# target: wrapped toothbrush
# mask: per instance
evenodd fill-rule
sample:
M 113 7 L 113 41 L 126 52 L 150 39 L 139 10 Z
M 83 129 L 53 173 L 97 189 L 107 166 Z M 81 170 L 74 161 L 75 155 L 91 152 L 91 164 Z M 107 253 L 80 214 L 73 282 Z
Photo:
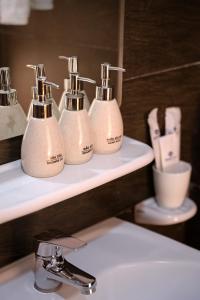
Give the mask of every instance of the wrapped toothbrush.
M 150 130 L 151 141 L 154 152 L 155 160 L 155 164 L 157 169 L 160 169 L 161 165 L 160 167 L 160 148 L 159 143 L 160 133 L 160 129 L 158 123 L 157 116 L 158 108 L 154 108 L 149 114 L 148 119 L 148 123 Z

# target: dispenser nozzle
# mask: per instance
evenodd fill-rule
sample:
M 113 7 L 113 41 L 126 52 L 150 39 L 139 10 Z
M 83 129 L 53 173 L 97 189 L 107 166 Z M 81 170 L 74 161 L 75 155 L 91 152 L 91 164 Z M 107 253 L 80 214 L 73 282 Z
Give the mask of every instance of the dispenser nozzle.
M 86 82 L 94 84 L 96 83 L 96 81 L 89 78 L 84 77 L 80 77 L 78 73 L 70 73 L 70 91 L 71 89 L 72 93 L 76 93 L 80 91 L 80 82 Z
M 67 56 L 59 56 L 59 59 L 66 60 L 68 61 L 68 72 L 71 73 L 77 73 L 78 71 L 78 60 L 77 56 L 65 57 Z
M 50 86 L 54 88 L 59 88 L 59 85 L 56 84 L 52 82 L 47 81 L 46 78 L 41 76 L 42 77 L 37 78 L 38 95 L 38 97 L 39 101 L 44 102 L 46 99 L 46 95 L 47 91 L 45 87 L 46 86 Z
M 101 64 L 101 74 L 102 86 L 104 87 L 108 87 L 108 83 L 110 79 L 110 71 L 116 71 L 125 72 L 126 70 L 124 68 L 111 66 L 112 65 L 108 63 L 105 63 Z
M 112 87 L 110 86 L 109 85 L 110 75 L 110 71 L 117 71 L 124 72 L 125 70 L 125 69 L 121 67 L 115 67 L 110 65 L 112 64 L 104 62 L 106 63 L 101 64 L 101 86 L 97 86 L 96 89 L 96 99 L 98 100 L 109 101 L 113 99 L 112 91 Z
M 92 84 L 96 84 L 96 81 L 92 79 L 84 77 L 82 77 L 78 76 L 78 81 L 92 83 Z
M 50 86 L 54 88 L 59 89 L 59 85 L 52 82 L 50 82 L 46 80 L 45 79 L 44 84 Z
M 109 70 L 114 70 L 124 72 L 126 71 L 124 68 L 118 67 L 109 66 Z

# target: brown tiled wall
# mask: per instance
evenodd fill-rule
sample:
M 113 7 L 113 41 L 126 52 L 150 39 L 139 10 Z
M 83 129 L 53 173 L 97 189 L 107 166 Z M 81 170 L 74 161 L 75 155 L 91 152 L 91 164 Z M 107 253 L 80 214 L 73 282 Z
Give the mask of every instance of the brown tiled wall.
M 200 171 L 199 153 L 200 147 L 200 63 L 200 33 L 198 29 L 200 25 L 200 4 L 198 1 L 158 0 L 152 1 L 146 0 L 142 1 L 138 0 L 134 1 L 126 0 L 125 19 L 124 48 L 124 65 L 127 70 L 124 78 L 123 87 L 123 95 L 124 99 L 122 108 L 125 127 L 125 134 L 148 143 L 149 143 L 149 135 L 146 121 L 148 112 L 154 107 L 158 107 L 160 113 L 159 117 L 163 128 L 163 115 L 164 109 L 168 106 L 180 106 L 182 113 L 182 138 L 181 149 L 182 153 L 181 158 L 192 163 L 193 171 L 191 189 L 191 196 L 199 207 Z M 187 234 L 185 242 L 194 246 L 200 248 L 199 236 L 200 230 L 200 216 L 199 213 L 190 221 L 186 225 Z M 141 189 L 143 184 L 149 186 L 149 182 L 152 182 L 152 178 L 145 175 L 148 171 L 151 175 L 151 166 L 144 170 L 144 175 L 137 179 L 141 182 Z M 139 195 L 137 200 L 143 200 Z

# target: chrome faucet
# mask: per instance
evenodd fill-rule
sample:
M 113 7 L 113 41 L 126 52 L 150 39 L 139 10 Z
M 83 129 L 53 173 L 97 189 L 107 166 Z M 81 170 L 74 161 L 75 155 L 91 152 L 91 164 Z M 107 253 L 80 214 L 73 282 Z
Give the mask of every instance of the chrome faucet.
M 37 246 L 35 254 L 36 259 L 35 264 L 35 283 L 34 285 L 36 289 L 44 293 L 55 292 L 63 283 L 78 288 L 82 294 L 87 295 L 94 293 L 96 289 L 96 279 L 91 275 L 85 272 L 69 262 L 64 258 L 64 251 L 67 249 L 75 250 L 83 246 L 83 242 L 77 246 L 71 246 L 68 243 L 68 239 L 60 237 L 60 233 L 55 235 L 53 240 L 51 237 L 54 233 L 52 230 L 50 234 L 50 232 L 45 233 L 45 240 L 43 234 L 36 237 L 37 241 Z M 69 238 L 71 244 L 71 239 L 74 239 L 77 244 L 77 241 L 81 241 L 74 238 Z M 42 240 L 39 238 L 42 236 Z

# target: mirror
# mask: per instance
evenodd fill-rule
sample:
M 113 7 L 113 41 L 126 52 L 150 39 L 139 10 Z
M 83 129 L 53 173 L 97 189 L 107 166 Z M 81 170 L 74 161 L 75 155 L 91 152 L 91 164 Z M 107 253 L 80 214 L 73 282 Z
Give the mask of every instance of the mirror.
M 23 134 L 26 124 L 27 115 L 31 105 L 32 97 L 31 87 L 35 84 L 34 73 L 25 66 L 28 64 L 44 64 L 48 80 L 59 84 L 60 90 L 53 90 L 53 97 L 57 106 L 59 107 L 61 96 L 64 90 L 64 79 L 68 77 L 67 63 L 63 60 L 59 60 L 57 56 L 78 56 L 79 64 L 79 71 L 81 76 L 88 77 L 100 82 L 100 65 L 105 61 L 117 66 L 122 58 L 122 48 L 120 44 L 122 31 L 120 27 L 121 6 L 123 1 L 109 0 L 101 0 L 97 1 L 89 0 L 82 1 L 78 0 L 44 0 L 42 1 L 30 0 L 19 1 L 18 7 L 12 8 L 11 3 L 1 10 L 0 27 L 0 67 L 9 67 L 11 78 L 11 88 L 16 89 L 18 102 L 8 106 L 0 105 L 0 140 L 9 138 Z M 85 89 L 91 104 L 95 94 L 95 86 L 84 84 L 84 91 Z M 112 83 L 115 88 L 115 97 L 117 88 L 117 75 L 113 75 Z

